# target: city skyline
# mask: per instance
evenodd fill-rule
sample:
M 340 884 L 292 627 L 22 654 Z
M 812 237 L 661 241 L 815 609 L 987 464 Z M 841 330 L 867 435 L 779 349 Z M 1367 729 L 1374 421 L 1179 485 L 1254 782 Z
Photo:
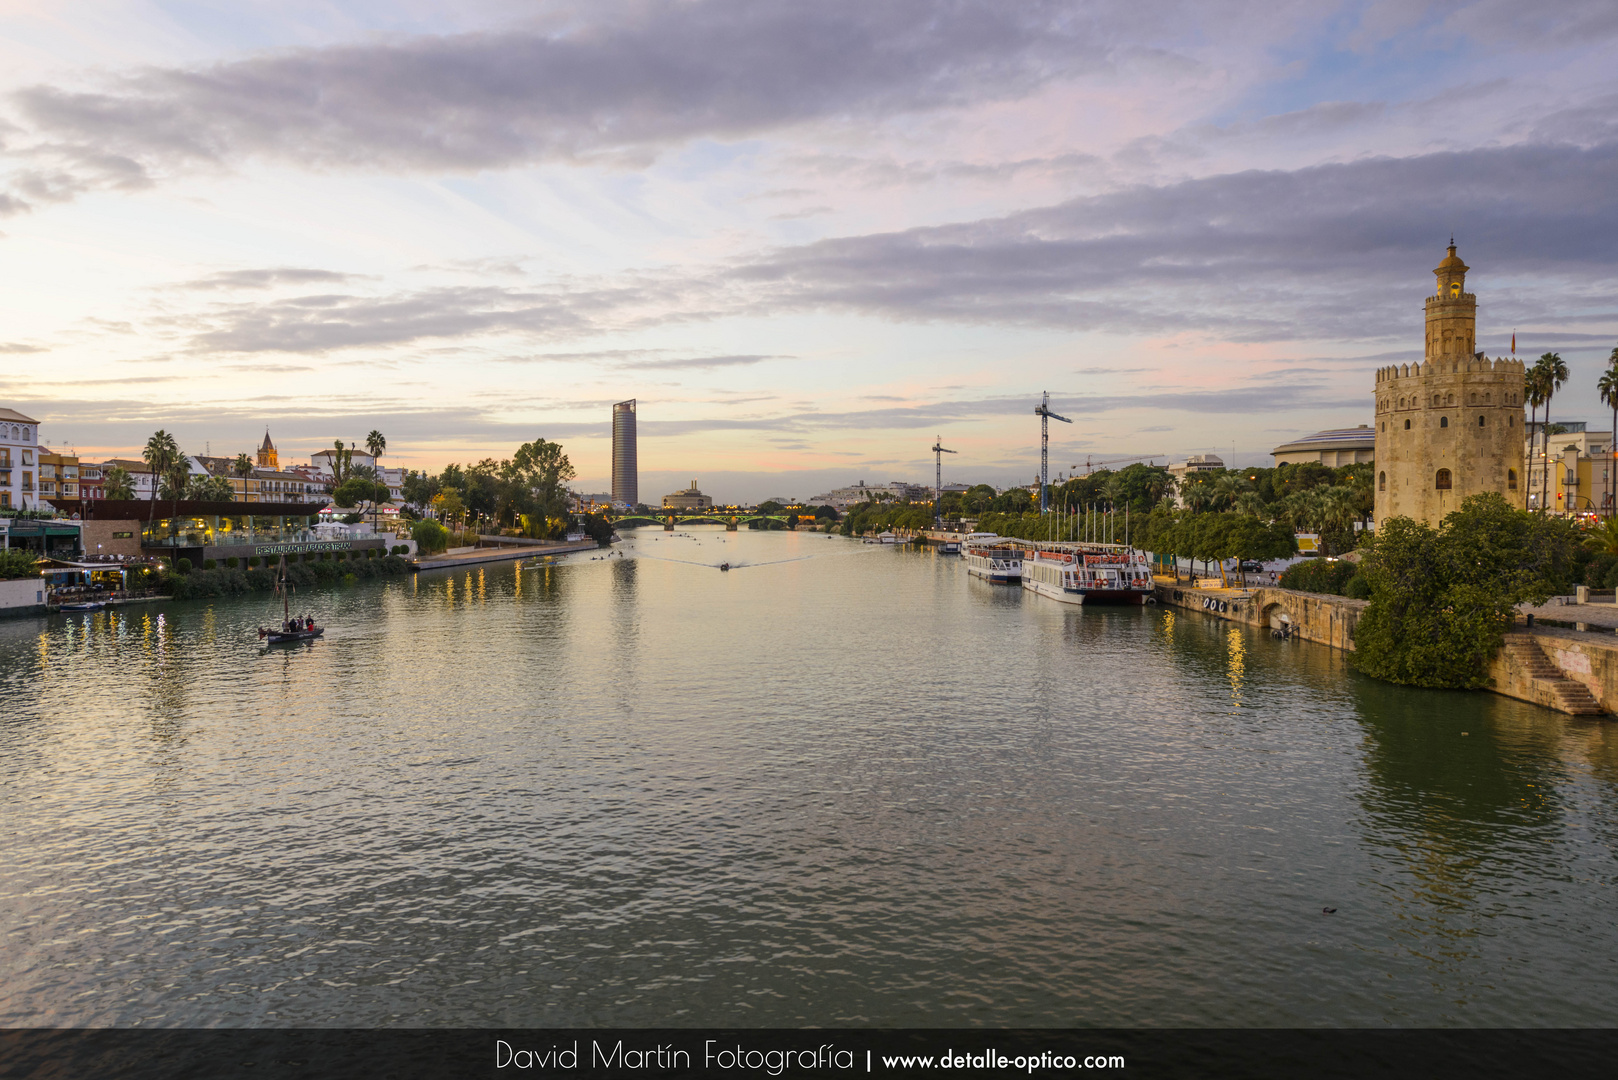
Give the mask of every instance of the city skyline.
M 1566 5 L 1553 24 L 1500 2 L 1451 5 L 1111 6 L 885 5 L 614 5 L 240 5 L 223 14 L 124 2 L 0 15 L 8 77 L 0 86 L 0 248 L 10 305 L 0 398 L 88 457 L 132 454 L 160 426 L 192 453 L 249 450 L 267 421 L 297 456 L 374 428 L 388 433 L 390 465 L 429 469 L 504 455 L 537 436 L 564 443 L 586 491 L 610 488 L 611 403 L 638 398 L 642 485 L 659 492 L 698 473 L 738 499 L 929 475 L 935 431 L 961 452 L 959 479 L 1025 483 L 1038 466 L 1035 402 L 1044 389 L 1075 429 L 1053 434 L 1052 465 L 1144 452 L 1230 454 L 1246 465 L 1297 435 L 1370 420 L 1372 372 L 1419 356 L 1420 288 L 1451 231 L 1478 268 L 1479 346 L 1494 356 L 1559 350 L 1572 368 L 1564 415 L 1595 419 L 1594 375 L 1618 336 L 1612 235 L 1617 79 L 1606 64 L 1618 23 L 1607 4 Z

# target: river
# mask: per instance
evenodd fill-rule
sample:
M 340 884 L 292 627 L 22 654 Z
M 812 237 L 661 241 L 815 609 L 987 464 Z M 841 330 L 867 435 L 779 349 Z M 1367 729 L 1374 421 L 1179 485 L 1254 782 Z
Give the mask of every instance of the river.
M 1326 647 L 1274 639 L 1188 611 L 1067 607 L 967 577 L 960 559 L 807 533 L 634 532 L 615 556 L 473 567 L 299 595 L 329 630 L 316 644 L 265 648 L 253 628 L 276 617 L 267 598 L 170 603 L 0 623 L 0 930 L 0 1025 L 651 1026 L 1143 1026 L 1613 1025 L 1618 1022 L 1618 735 L 1611 723 L 1576 720 L 1490 694 L 1414 691 L 1363 679 Z

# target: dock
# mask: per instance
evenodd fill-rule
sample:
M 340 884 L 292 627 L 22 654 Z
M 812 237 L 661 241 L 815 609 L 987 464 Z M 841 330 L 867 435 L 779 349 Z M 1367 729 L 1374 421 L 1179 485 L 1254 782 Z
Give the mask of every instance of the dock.
M 463 566 L 504 561 L 513 561 L 533 557 L 551 556 L 599 550 L 594 540 L 554 543 L 509 537 L 486 537 L 485 541 L 498 546 L 478 547 L 470 551 L 415 559 L 411 564 L 417 571 L 456 568 Z

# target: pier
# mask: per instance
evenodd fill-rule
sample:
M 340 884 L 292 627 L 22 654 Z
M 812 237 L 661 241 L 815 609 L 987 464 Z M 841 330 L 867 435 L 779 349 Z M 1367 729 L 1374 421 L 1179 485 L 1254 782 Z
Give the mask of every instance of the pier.
M 460 567 L 466 565 L 516 560 L 531 557 L 560 555 L 599 549 L 594 539 L 572 542 L 549 542 L 516 537 L 480 536 L 480 544 L 472 549 L 414 559 L 411 566 L 418 571 Z

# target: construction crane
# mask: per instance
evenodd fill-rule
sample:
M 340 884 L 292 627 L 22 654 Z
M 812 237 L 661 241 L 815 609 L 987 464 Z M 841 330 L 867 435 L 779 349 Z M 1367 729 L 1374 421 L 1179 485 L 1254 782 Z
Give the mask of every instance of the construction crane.
M 1041 404 L 1035 407 L 1035 413 L 1041 417 L 1041 458 L 1040 481 L 1040 509 L 1042 513 L 1047 512 L 1049 508 L 1048 475 L 1048 421 L 1054 419 L 1071 424 L 1072 420 L 1049 411 L 1049 394 L 1046 390 Z
M 1123 458 L 1094 461 L 1088 457 L 1083 466 L 1087 474 L 1096 468 L 1119 463 L 1132 463 L 1145 459 L 1150 460 L 1159 457 L 1167 457 L 1167 454 L 1146 454 Z M 1076 464 L 1072 468 L 1077 471 L 1081 466 Z
M 931 449 L 935 456 L 935 520 L 941 520 L 941 457 L 943 453 L 956 454 L 956 451 L 946 449 L 941 446 L 941 435 L 935 438 L 935 444 Z

